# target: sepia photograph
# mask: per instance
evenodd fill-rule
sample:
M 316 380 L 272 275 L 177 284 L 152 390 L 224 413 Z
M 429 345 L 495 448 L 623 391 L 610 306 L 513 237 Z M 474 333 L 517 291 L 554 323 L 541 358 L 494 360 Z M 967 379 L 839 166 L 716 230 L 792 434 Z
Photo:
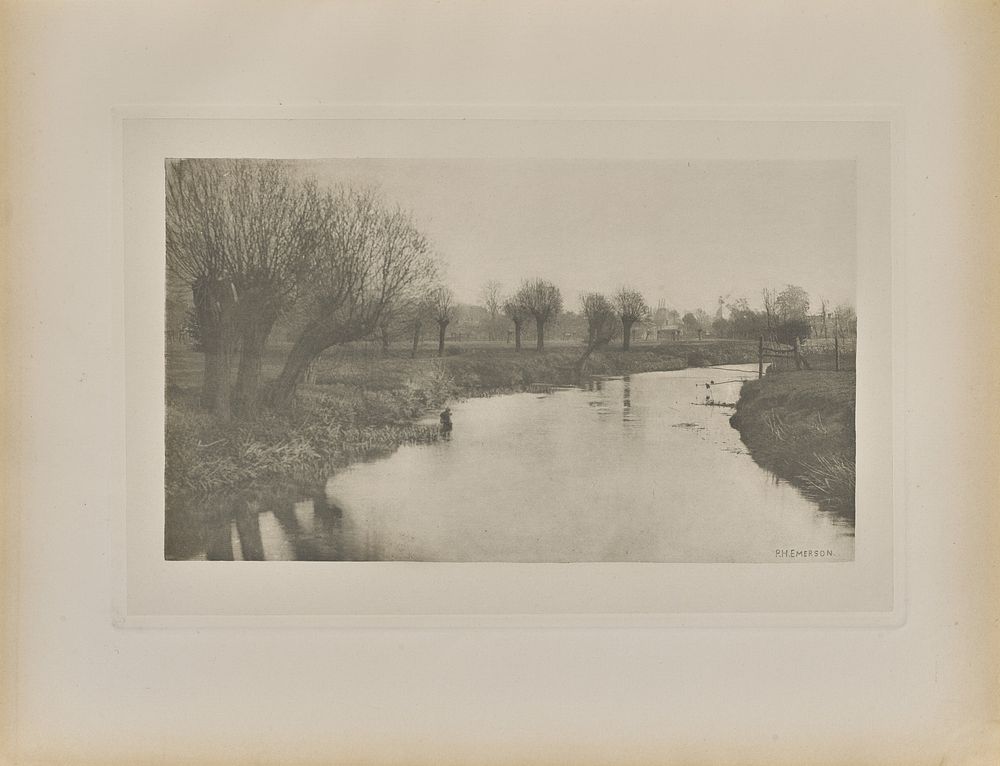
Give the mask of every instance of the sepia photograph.
M 989 2 L 534 2 L 81 2 L 3 3 L 4 164 L 1 330 L 6 341 L 0 529 L 0 762 L 26 764 L 407 764 L 966 766 L 1000 763 L 999 419 L 994 409 L 1000 218 L 1000 5 Z
M 164 552 L 166 560 L 269 560 L 564 563 L 573 562 L 800 563 L 853 561 L 855 548 L 855 417 L 857 317 L 858 196 L 856 163 L 848 159 L 355 158 L 297 159 L 176 157 L 165 160 L 165 485 Z

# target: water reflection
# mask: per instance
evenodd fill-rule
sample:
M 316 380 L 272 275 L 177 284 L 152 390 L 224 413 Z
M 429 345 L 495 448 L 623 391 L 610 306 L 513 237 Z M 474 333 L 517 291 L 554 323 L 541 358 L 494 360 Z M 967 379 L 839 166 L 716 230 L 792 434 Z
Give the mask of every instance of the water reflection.
M 277 497 L 270 493 L 268 499 L 247 501 L 243 495 L 228 502 L 209 501 L 207 506 L 188 508 L 186 513 L 168 516 L 167 559 L 200 559 L 220 561 L 290 560 L 313 561 L 352 560 L 379 560 L 383 558 L 376 533 L 369 529 L 358 531 L 337 505 L 328 498 L 323 487 Z M 304 495 L 306 499 L 291 499 Z

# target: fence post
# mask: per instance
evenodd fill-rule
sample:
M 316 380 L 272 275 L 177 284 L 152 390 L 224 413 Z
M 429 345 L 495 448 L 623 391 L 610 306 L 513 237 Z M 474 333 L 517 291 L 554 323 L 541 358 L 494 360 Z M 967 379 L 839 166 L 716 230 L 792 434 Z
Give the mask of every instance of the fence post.
M 794 358 L 797 371 L 802 369 L 802 361 L 800 351 L 800 342 L 797 336 L 794 340 Z
M 840 371 L 840 358 L 839 343 L 839 339 L 835 334 L 835 371 Z
M 758 359 L 758 379 L 762 378 L 763 374 L 763 361 L 764 357 L 763 344 L 763 335 L 759 336 Z

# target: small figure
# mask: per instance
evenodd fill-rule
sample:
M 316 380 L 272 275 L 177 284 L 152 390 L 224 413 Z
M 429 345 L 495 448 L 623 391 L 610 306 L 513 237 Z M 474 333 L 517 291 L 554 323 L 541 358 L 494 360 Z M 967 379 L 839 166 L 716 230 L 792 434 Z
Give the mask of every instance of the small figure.
M 448 436 L 452 430 L 451 409 L 446 407 L 440 414 L 440 429 L 442 434 Z

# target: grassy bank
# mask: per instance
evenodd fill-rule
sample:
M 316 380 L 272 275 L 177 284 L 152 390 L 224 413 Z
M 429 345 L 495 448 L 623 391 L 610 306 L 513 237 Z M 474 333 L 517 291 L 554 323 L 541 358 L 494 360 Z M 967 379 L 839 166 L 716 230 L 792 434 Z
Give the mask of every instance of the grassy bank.
M 834 373 L 827 371 L 776 371 L 770 371 L 763 379 L 744 383 L 731 423 L 738 430 L 756 462 L 794 485 L 825 509 L 852 520 L 855 512 L 855 376 L 853 371 Z

